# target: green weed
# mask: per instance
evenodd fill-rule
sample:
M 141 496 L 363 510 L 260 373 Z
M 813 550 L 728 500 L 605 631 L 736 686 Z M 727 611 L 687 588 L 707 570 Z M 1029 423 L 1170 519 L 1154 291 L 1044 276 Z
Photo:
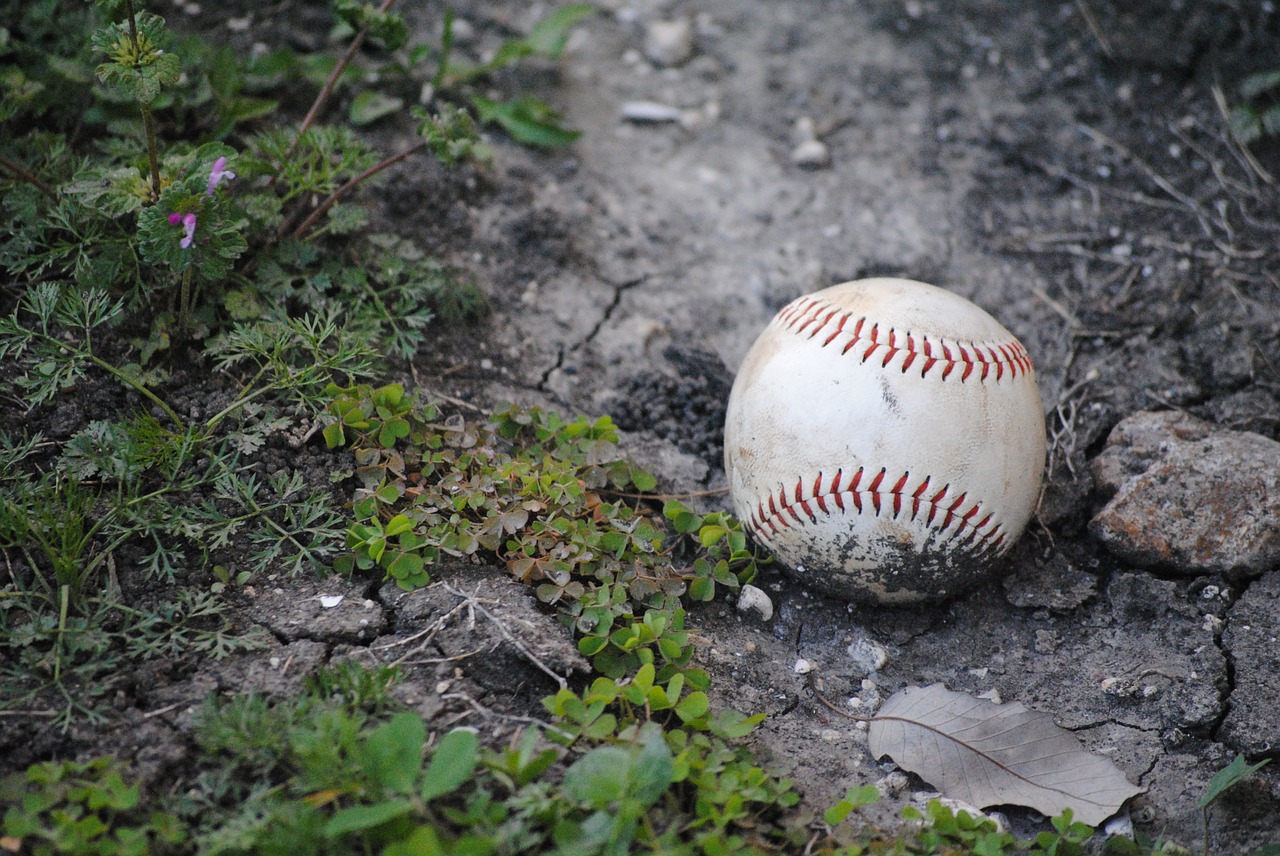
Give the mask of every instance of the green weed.
M 609 418 L 565 420 L 551 412 L 506 407 L 481 424 L 454 417 L 442 420 L 434 407 L 416 405 L 398 384 L 374 387 L 332 387 L 325 437 L 331 448 L 347 444 L 353 451 L 357 482 L 352 506 L 356 521 L 346 535 L 350 553 L 334 562 L 339 572 L 378 570 L 405 590 L 427 585 L 431 567 L 442 554 L 462 556 L 484 551 L 496 555 L 518 579 L 533 586 L 539 600 L 558 606 L 562 620 L 580 636 L 578 647 L 600 673 L 615 679 L 645 666 L 657 667 L 661 685 L 687 666 L 689 657 L 682 595 L 709 601 L 719 586 L 734 589 L 753 578 L 758 564 L 739 523 L 724 514 L 696 515 L 677 502 L 668 502 L 660 519 L 625 492 L 651 490 L 656 480 L 616 454 L 617 433 Z M 681 555 L 696 552 L 689 567 L 678 567 Z
M 140 789 L 124 783 L 121 766 L 107 757 L 85 763 L 69 762 L 39 764 L 0 780 L 0 804 L 8 807 L 0 821 L 0 842 L 6 850 L 35 854 L 66 854 L 70 856 L 142 856 L 153 853 L 172 852 L 187 840 L 187 832 L 173 816 L 162 812 L 149 812 L 140 806 Z

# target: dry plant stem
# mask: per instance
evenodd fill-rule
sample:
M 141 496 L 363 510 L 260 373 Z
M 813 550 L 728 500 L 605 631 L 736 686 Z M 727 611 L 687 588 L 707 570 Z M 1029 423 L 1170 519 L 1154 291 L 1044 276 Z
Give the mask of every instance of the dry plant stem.
M 52 200 L 57 201 L 57 194 L 52 187 L 25 168 L 7 158 L 0 156 L 0 165 L 25 181 L 33 185 Z
M 672 494 L 642 493 L 611 491 L 610 493 L 624 498 L 658 500 L 681 500 L 720 495 L 728 492 L 728 487 Z
M 340 59 L 317 95 L 310 109 L 304 118 L 294 141 L 284 155 L 284 161 L 288 161 L 296 151 L 302 137 L 315 121 L 341 76 L 362 45 L 368 34 L 367 25 L 355 34 L 346 52 Z M 384 13 L 392 7 L 397 0 L 383 0 L 378 9 L 378 13 Z M 268 184 L 274 183 L 274 175 Z
M 1101 30 L 1095 17 L 1084 0 L 1077 0 L 1076 4 L 1080 12 L 1091 32 L 1098 42 L 1104 53 L 1108 58 L 1112 58 L 1113 54 L 1111 47 Z
M 193 269 L 189 267 L 182 274 L 180 288 L 179 327 L 185 330 L 189 325 L 191 312 Z
M 567 679 L 560 675 L 544 663 L 525 646 L 523 642 L 516 638 L 499 618 L 487 610 L 474 595 L 467 595 L 445 584 L 445 590 L 458 597 L 463 598 L 479 612 L 493 623 L 506 639 L 513 645 L 533 664 L 540 670 L 555 680 L 561 689 L 565 689 L 569 686 Z
M 297 227 L 291 233 L 292 238 L 301 239 L 330 208 L 349 192 L 361 183 L 382 171 L 408 158 L 427 147 L 426 141 L 414 145 L 366 169 L 341 186 L 328 197 Z
M 1260 164 L 1246 145 L 1237 140 L 1234 134 L 1228 132 L 1227 136 L 1248 165 L 1260 179 L 1269 185 L 1274 185 L 1276 181 L 1275 177 Z M 1222 117 L 1224 124 L 1228 126 L 1230 111 L 1224 94 L 1220 86 L 1215 84 L 1211 90 L 1215 103 Z
M 861 722 L 870 722 L 875 719 L 871 716 L 861 716 L 844 711 L 828 699 L 823 694 L 817 687 L 816 682 L 811 672 L 806 679 L 806 684 L 815 697 L 825 706 L 833 712 L 842 717 Z

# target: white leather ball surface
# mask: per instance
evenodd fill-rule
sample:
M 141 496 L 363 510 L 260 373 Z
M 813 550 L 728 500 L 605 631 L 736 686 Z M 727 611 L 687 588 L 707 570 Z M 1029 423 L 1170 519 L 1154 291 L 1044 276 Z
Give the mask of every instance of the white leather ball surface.
M 1029 353 L 1014 336 L 977 305 L 939 288 L 910 280 L 879 278 L 845 283 L 799 298 L 781 310 L 752 346 L 736 378 L 728 404 L 725 432 L 725 464 L 734 510 L 758 539 L 805 584 L 838 597 L 864 602 L 907 603 L 951 597 L 982 578 L 1023 531 L 1038 501 L 1046 451 L 1044 419 Z

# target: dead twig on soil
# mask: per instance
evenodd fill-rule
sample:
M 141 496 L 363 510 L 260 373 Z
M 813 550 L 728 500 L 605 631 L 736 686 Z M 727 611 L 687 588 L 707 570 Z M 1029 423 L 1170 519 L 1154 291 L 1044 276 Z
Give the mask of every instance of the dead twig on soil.
M 1254 174 L 1268 185 L 1274 185 L 1276 181 L 1275 177 L 1261 165 L 1245 145 L 1236 140 L 1235 136 L 1228 131 L 1227 137 L 1233 145 L 1233 149 L 1239 154 Z M 1230 111 L 1221 87 L 1216 83 L 1210 88 L 1213 98 L 1222 118 L 1225 127 L 1230 127 Z
M 381 645 L 371 647 L 371 651 L 384 651 L 423 639 L 419 644 L 389 664 L 394 667 L 404 664 L 416 655 L 421 653 L 431 642 L 437 633 L 444 629 L 456 614 L 465 609 L 471 609 L 471 604 L 463 601 L 431 623 L 428 627 L 404 639 L 397 640 Z M 474 627 L 474 611 L 470 618 L 470 625 Z
M 1094 15 L 1084 0 L 1076 0 L 1076 5 L 1087 26 L 1098 43 L 1106 57 L 1110 60 L 1113 56 L 1113 51 L 1108 41 L 1103 34 Z
M 850 713 L 842 709 L 824 695 L 819 688 L 815 673 L 811 672 L 806 676 L 806 687 L 824 706 L 841 717 L 868 724 L 874 717 L 855 714 Z
M 533 717 L 523 715 L 502 713 L 485 706 L 467 693 L 460 690 L 441 695 L 441 700 L 459 700 L 468 704 L 473 710 L 463 712 L 451 718 L 441 727 L 442 731 L 475 713 L 479 715 L 486 720 L 495 719 L 510 722 L 536 726 L 546 731 L 554 732 L 568 739 L 573 739 L 573 734 L 549 722 Z
M 566 689 L 568 685 L 568 680 L 549 667 L 540 659 L 520 640 L 510 631 L 504 622 L 484 607 L 475 595 L 468 595 L 445 584 L 444 589 L 457 597 L 464 598 L 467 603 L 492 623 L 507 640 L 527 659 L 540 670 L 556 681 L 560 689 Z
M 396 665 L 436 665 L 444 663 L 458 662 L 472 657 L 485 651 L 485 647 L 480 647 L 464 653 L 446 657 L 428 658 L 417 660 L 406 660 L 402 658 L 396 661 Z M 492 651 L 496 645 L 486 650 Z
M 1081 132 L 1097 143 L 1116 152 L 1133 163 L 1159 188 L 1194 214 L 1206 237 L 1214 240 L 1213 230 L 1206 213 L 1198 201 L 1180 191 L 1168 180 L 1143 159 L 1127 147 L 1100 131 L 1082 123 L 1077 125 Z

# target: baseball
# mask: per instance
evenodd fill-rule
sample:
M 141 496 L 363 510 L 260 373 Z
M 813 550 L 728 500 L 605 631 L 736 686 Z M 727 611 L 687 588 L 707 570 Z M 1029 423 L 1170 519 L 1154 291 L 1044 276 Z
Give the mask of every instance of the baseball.
M 1024 346 L 991 316 L 968 300 L 936 287 L 907 279 L 876 278 L 843 283 L 795 300 L 780 311 L 751 347 L 737 376 L 728 403 L 725 431 L 725 466 L 734 509 L 753 534 L 804 583 L 834 596 L 863 602 L 908 603 L 951 597 L 985 576 L 995 559 L 1008 550 L 1024 530 L 1038 500 L 1046 451 L 1045 425 L 1032 363 Z

